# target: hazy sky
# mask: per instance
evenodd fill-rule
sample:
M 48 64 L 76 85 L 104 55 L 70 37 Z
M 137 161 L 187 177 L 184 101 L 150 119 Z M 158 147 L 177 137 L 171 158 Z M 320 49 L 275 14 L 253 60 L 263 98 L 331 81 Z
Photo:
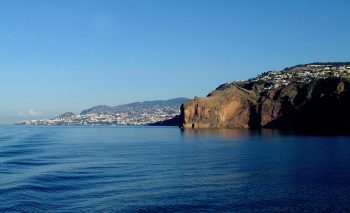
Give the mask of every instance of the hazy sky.
M 260 72 L 270 70 L 278 70 L 291 65 L 320 61 L 350 61 L 350 0 L 273 0 L 153 0 L 95 0 L 41 0 L 0 0 L 0 124 L 33 117 L 49 117 L 68 111 L 79 112 L 94 105 L 104 104 L 113 105 L 137 101 L 183 97 L 203 96 L 224 82 L 256 76 Z

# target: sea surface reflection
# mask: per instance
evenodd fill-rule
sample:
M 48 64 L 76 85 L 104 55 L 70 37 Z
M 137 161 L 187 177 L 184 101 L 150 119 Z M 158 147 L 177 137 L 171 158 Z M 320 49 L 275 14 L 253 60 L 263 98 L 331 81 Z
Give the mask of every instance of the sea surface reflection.
M 199 212 L 204 211 L 223 212 L 301 212 L 350 212 L 350 136 L 323 136 L 299 135 L 271 130 L 258 131 L 219 129 L 183 130 L 176 128 L 150 127 L 33 127 L 1 126 L 0 131 L 0 211 L 40 212 L 55 211 L 74 212 L 78 211 L 125 212 Z

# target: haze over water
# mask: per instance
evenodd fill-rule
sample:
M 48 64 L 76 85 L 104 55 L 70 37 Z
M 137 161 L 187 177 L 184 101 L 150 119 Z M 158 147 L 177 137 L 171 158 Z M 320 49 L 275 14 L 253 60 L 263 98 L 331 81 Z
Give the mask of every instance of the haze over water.
M 87 210 L 108 212 L 112 211 L 189 212 L 206 210 L 211 211 L 265 212 L 286 211 L 308 211 L 319 212 L 350 211 L 350 136 L 315 136 L 283 135 L 276 131 L 211 130 L 183 131 L 177 128 L 125 127 L 40 127 L 0 126 L 0 211 L 15 211 L 38 212 L 56 211 L 77 212 Z

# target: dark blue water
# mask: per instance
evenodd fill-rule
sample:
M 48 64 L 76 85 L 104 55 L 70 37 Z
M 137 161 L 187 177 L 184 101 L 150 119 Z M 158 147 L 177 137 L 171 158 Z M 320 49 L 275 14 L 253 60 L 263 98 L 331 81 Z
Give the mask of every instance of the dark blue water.
M 181 131 L 177 128 L 96 127 L 29 127 L 1 126 L 0 131 L 0 212 L 12 211 L 41 212 L 55 211 L 66 212 L 200 212 L 204 210 L 216 212 L 286 212 L 350 212 L 350 137 L 282 135 L 275 131 L 253 132 L 237 130 Z

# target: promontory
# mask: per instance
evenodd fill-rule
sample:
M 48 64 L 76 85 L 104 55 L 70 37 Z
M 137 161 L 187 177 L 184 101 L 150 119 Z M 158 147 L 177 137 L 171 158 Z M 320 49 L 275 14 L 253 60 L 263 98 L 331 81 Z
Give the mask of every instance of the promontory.
M 279 129 L 304 130 L 314 130 L 321 131 L 326 130 L 345 131 L 350 132 L 350 62 L 334 62 L 330 63 L 315 63 L 299 65 L 287 68 L 281 71 L 275 71 L 265 72 L 255 78 L 247 80 L 228 83 L 221 85 L 205 97 L 196 97 L 182 105 L 180 117 L 180 126 L 183 128 L 243 128 L 258 129 L 262 128 Z

